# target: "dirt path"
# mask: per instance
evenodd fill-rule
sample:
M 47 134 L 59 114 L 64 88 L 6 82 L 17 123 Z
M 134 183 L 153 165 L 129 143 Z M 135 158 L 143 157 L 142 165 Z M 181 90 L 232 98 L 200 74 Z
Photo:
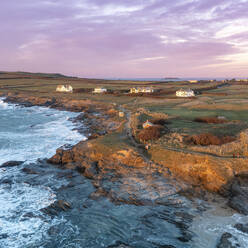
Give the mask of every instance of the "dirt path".
M 120 108 L 119 106 L 120 111 L 124 112 L 127 119 L 127 121 L 125 124 L 125 131 L 127 135 L 132 143 L 134 147 L 136 147 L 140 154 L 143 158 L 148 164 L 154 164 L 144 153 L 144 149 L 140 147 L 142 146 L 136 142 L 132 134 L 131 121 L 131 111 L 130 111 L 126 109 L 121 106 Z M 219 155 L 206 152 L 202 152 L 189 150 L 181 148 L 174 148 L 172 147 L 164 146 L 163 145 L 164 149 L 171 151 L 180 152 L 187 154 L 207 156 L 209 156 L 213 158 L 223 159 L 237 159 L 244 158 L 244 159 L 248 158 L 247 156 L 240 156 L 236 158 L 233 158 L 233 156 L 221 156 Z

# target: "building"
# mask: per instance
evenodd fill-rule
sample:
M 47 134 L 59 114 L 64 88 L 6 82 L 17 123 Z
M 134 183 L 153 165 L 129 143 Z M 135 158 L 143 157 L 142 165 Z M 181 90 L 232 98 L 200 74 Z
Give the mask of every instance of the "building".
M 99 93 L 97 94 L 102 93 L 108 92 L 107 91 L 107 89 L 105 88 L 95 88 L 93 92 L 94 93 Z
M 136 88 L 132 88 L 130 89 L 130 93 L 136 93 L 134 94 L 141 93 L 153 93 L 154 91 L 154 89 L 150 87 L 138 87 Z
M 122 118 L 126 115 L 125 114 L 124 112 L 119 112 L 119 117 Z
M 198 83 L 198 80 L 188 80 L 189 83 Z
M 73 90 L 72 86 L 67 84 L 68 85 L 58 85 L 56 89 L 57 92 L 68 92 L 72 93 L 73 91 Z
M 176 96 L 179 97 L 191 97 L 195 96 L 195 94 L 193 90 L 189 89 L 181 89 L 177 91 L 176 92 Z
M 143 122 L 143 127 L 144 129 L 147 128 L 154 126 L 155 125 L 147 120 L 144 124 Z

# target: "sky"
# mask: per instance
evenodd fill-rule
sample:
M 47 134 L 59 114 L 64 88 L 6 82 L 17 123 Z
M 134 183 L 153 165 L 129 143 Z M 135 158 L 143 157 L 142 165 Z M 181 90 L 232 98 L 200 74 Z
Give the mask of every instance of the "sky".
M 101 78 L 106 77 L 215 77 L 248 77 L 248 0 L 2 0 L 0 8 L 0 70 L 11 71 L 56 72 L 77 76 Z

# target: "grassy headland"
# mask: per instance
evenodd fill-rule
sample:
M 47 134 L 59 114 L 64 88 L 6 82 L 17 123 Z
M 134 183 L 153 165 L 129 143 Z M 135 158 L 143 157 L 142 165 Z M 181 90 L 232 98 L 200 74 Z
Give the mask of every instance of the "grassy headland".
M 203 187 L 208 190 L 222 192 L 238 174 L 248 172 L 248 113 L 248 84 L 241 85 L 234 81 L 226 83 L 220 82 L 201 82 L 192 84 L 188 82 L 148 82 L 113 80 L 87 79 L 63 76 L 59 74 L 6 73 L 0 72 L 0 94 L 11 96 L 12 100 L 29 102 L 40 105 L 51 105 L 76 111 L 84 111 L 87 105 L 88 115 L 96 110 L 103 111 L 104 126 L 107 132 L 101 134 L 99 138 L 88 141 L 88 148 L 81 144 L 81 148 L 89 151 L 90 146 L 94 153 L 89 155 L 91 161 L 95 161 L 107 170 L 111 169 L 107 165 L 111 164 L 109 160 L 115 161 L 114 169 L 118 167 L 119 173 L 123 169 L 127 174 L 127 170 L 116 166 L 117 160 L 128 166 L 130 170 L 134 168 L 144 168 L 146 164 L 168 177 L 168 169 L 173 176 L 198 187 Z M 147 120 L 159 124 L 162 133 L 154 140 L 139 140 L 139 134 L 143 129 L 142 124 Z M 130 87 L 152 87 L 156 91 L 150 94 L 128 94 Z M 188 98 L 177 98 L 175 92 L 182 88 L 191 88 L 196 92 L 196 96 Z M 55 91 L 58 84 L 71 84 L 75 93 L 59 93 Z M 92 94 L 93 89 L 97 87 L 104 87 L 110 91 L 105 94 Z M 64 163 L 75 168 L 76 161 L 68 159 L 68 153 Z M 193 137 L 197 139 L 205 139 L 199 143 L 186 142 Z M 225 121 L 196 121 L 200 118 L 224 120 Z M 125 117 L 119 117 L 119 111 L 125 112 Z M 101 162 L 107 154 L 108 163 Z M 73 149 L 74 155 L 80 151 Z M 211 140 L 220 139 L 220 143 Z

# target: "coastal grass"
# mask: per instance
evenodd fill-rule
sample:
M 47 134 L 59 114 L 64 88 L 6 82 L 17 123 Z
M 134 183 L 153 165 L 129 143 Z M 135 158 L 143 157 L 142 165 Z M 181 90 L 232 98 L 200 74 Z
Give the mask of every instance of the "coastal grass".
M 153 114 L 158 113 L 168 117 L 170 123 L 165 125 L 174 133 L 181 135 L 191 135 L 205 133 L 233 136 L 248 128 L 248 85 L 240 85 L 233 83 L 224 85 L 220 82 L 208 82 L 193 84 L 186 82 L 162 82 L 126 80 L 111 80 L 93 79 L 66 77 L 62 75 L 56 74 L 8 73 L 0 72 L 0 93 L 5 94 L 10 93 L 20 93 L 37 97 L 51 98 L 53 97 L 69 101 L 80 100 L 85 100 L 115 105 L 117 108 L 122 106 L 134 113 L 139 109 L 144 109 L 144 113 L 139 116 L 139 128 L 144 121 L 154 119 Z M 123 94 L 92 94 L 91 91 L 96 87 L 104 87 L 111 90 L 127 90 L 136 86 L 152 86 L 156 91 L 157 89 L 174 92 L 179 89 L 184 88 L 191 88 L 202 93 L 193 98 L 177 98 L 174 93 L 169 95 L 159 95 L 159 97 L 149 96 L 130 96 Z M 107 137 L 101 140 L 109 147 L 119 145 L 127 144 L 128 140 L 124 138 L 126 133 L 118 132 Z M 214 124 L 198 123 L 193 120 L 202 116 L 207 117 L 213 117 L 222 116 L 229 122 L 220 124 Z M 71 84 L 74 89 L 88 89 L 89 92 L 73 93 L 59 93 L 55 92 L 56 88 L 60 84 Z

